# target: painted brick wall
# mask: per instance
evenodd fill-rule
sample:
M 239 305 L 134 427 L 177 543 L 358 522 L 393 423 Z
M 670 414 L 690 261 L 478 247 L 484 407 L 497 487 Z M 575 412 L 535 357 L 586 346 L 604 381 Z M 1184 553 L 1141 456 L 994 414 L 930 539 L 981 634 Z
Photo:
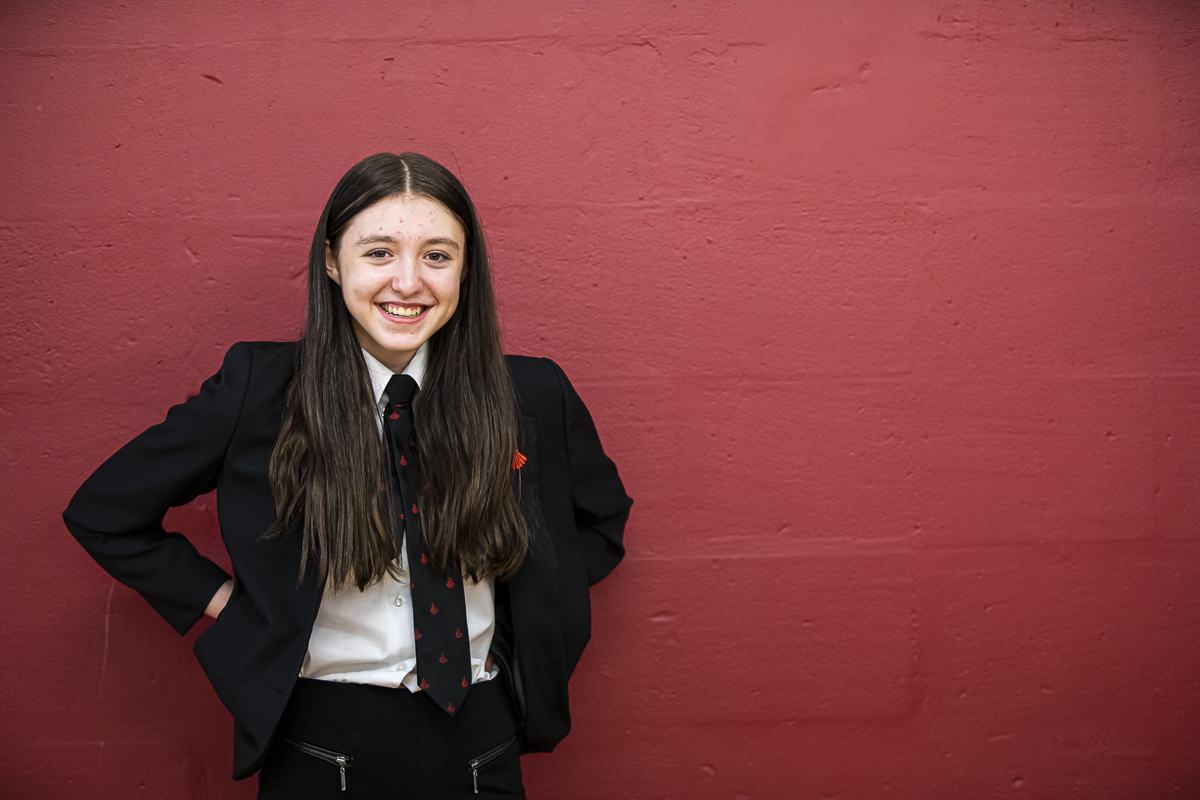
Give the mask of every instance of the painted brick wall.
M 524 759 L 531 798 L 1192 798 L 1200 793 L 1200 5 L 1178 2 L 456 3 L 11 2 L 0 4 L 0 264 L 3 560 L 0 564 L 0 793 L 6 798 L 253 798 L 254 782 L 230 782 L 231 722 L 182 641 L 133 593 L 107 579 L 65 532 L 58 516 L 77 484 L 111 451 L 195 390 L 234 340 L 295 337 L 301 316 L 306 245 L 329 188 L 350 164 L 372 151 L 416 149 L 453 165 L 477 200 L 494 250 L 508 349 L 555 357 L 578 384 L 636 500 L 626 564 L 595 590 L 594 640 L 571 686 L 576 729 L 555 754 Z M 212 496 L 170 515 L 205 551 L 222 561 Z

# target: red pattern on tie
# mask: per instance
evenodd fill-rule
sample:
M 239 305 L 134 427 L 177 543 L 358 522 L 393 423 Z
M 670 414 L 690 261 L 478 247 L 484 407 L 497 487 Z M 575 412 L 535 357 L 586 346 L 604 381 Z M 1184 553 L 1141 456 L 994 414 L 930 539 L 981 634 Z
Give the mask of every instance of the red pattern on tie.
M 469 690 L 472 672 L 462 573 L 456 569 L 435 570 L 433 560 L 424 547 L 424 536 L 420 526 L 419 487 L 424 483 L 428 489 L 428 480 L 422 473 L 412 425 L 412 403 L 407 400 L 418 389 L 410 376 L 395 375 L 385 389 L 396 411 L 395 418 L 385 411 L 384 422 L 393 479 L 387 484 L 395 495 L 394 514 L 405 537 L 405 563 L 409 568 L 408 582 L 412 590 L 413 634 L 418 662 L 413 672 L 421 688 L 443 712 L 454 714 Z

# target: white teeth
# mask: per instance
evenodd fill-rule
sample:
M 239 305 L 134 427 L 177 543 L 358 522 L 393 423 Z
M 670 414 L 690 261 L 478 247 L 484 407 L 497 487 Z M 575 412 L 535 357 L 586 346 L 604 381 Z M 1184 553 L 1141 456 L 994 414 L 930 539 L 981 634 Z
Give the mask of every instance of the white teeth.
M 386 312 L 394 316 L 407 317 L 414 317 L 423 312 L 424 307 L 420 306 L 409 308 L 384 304 L 383 307 Z

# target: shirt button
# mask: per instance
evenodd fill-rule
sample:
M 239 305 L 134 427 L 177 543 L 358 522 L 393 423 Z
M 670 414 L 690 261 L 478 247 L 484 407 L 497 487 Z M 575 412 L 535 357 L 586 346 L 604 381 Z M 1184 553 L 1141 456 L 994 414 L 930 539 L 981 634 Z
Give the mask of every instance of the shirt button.
M 392 600 L 392 604 L 397 607 L 402 607 L 404 603 L 404 598 L 400 595 L 395 595 Z

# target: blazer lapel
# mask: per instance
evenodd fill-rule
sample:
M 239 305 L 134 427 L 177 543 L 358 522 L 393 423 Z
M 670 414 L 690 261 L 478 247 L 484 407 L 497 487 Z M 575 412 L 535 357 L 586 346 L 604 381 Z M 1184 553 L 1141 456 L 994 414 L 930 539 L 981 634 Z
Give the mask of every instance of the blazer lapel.
M 527 460 L 517 471 L 514 489 L 532 536 L 530 550 L 517 575 L 508 582 L 514 636 L 513 649 L 514 670 L 519 684 L 540 687 L 538 692 L 522 692 L 532 706 L 526 719 L 543 720 L 543 731 L 526 727 L 525 739 L 532 743 L 544 738 L 564 735 L 570 724 L 565 661 L 559 609 L 557 555 L 545 522 L 540 501 L 539 459 L 536 419 L 520 415 L 518 448 Z

